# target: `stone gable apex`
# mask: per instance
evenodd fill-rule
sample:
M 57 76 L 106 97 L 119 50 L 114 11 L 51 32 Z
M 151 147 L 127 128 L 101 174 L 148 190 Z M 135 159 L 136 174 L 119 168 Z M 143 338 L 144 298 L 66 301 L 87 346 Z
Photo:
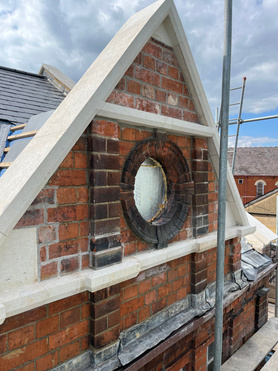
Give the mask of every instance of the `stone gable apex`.
M 160 35 L 161 39 L 172 45 L 191 93 L 200 124 L 194 124 L 194 127 L 206 126 L 210 128 L 209 150 L 215 171 L 217 174 L 219 153 L 219 139 L 200 79 L 179 18 L 173 0 L 159 0 L 130 18 L 111 41 L 76 85 L 64 101 L 47 121 L 17 159 L 0 179 L 0 244 L 4 241 L 20 218 L 43 187 L 89 124 L 97 114 L 101 116 L 103 108 L 110 110 L 109 104 L 105 102 L 124 73 L 152 35 Z M 231 173 L 228 171 L 228 190 L 227 201 L 236 224 L 242 226 L 249 226 Z M 146 119 L 151 120 L 153 114 L 148 114 Z M 163 125 L 167 120 L 161 119 L 159 124 Z M 142 115 L 139 120 L 146 116 Z M 123 115 L 127 111 L 123 110 Z

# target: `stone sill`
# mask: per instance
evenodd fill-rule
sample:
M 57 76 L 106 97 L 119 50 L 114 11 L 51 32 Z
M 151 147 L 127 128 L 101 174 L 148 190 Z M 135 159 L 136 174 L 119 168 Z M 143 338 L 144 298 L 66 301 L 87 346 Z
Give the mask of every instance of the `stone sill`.
M 88 269 L 65 276 L 54 278 L 24 286 L 12 290 L 8 290 L 0 293 L 0 324 L 2 324 L 6 318 L 73 295 L 86 291 L 94 292 L 99 290 L 125 281 L 134 278 L 142 271 L 179 258 L 195 252 L 199 253 L 210 249 L 216 247 L 217 241 L 217 232 L 213 232 L 203 237 L 189 239 L 170 244 L 168 248 L 140 253 L 124 258 L 122 263 L 97 270 Z M 226 240 L 246 235 L 254 232 L 255 227 L 249 226 L 240 227 L 236 226 L 226 229 Z

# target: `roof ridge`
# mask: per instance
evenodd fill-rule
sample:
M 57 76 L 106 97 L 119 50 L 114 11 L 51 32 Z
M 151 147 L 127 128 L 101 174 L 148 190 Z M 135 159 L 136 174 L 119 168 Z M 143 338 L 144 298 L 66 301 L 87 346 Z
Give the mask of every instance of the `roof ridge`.
M 277 148 L 278 150 L 278 146 L 257 146 L 253 147 L 238 147 L 237 150 L 244 149 L 264 149 Z M 234 147 L 229 147 L 229 149 L 234 149 Z
M 34 73 L 28 72 L 21 70 L 11 68 L 2 66 L 0 66 L 0 70 L 4 70 L 17 73 L 21 73 L 20 74 L 32 76 L 44 79 L 46 79 L 46 77 L 42 75 Z

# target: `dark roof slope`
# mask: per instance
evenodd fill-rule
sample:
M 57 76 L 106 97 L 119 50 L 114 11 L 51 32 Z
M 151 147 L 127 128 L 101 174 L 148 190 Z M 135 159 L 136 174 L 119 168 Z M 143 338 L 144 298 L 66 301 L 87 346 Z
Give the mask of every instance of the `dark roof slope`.
M 234 175 L 238 176 L 242 175 L 242 176 L 246 175 L 273 176 L 278 175 L 278 147 L 243 147 L 237 149 L 235 166 Z M 232 163 L 233 150 L 230 147 L 228 154 L 228 159 L 231 166 Z
M 25 72 L 0 66 L 0 120 L 6 120 L 14 124 L 23 124 L 27 122 L 31 116 L 51 110 L 56 109 L 61 102 L 66 96 L 60 91 L 44 76 Z

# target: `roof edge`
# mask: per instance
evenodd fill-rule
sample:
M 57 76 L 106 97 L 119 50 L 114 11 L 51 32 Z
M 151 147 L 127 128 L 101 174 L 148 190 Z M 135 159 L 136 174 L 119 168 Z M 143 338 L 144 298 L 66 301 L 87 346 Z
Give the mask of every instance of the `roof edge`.
M 268 197 L 276 194 L 277 192 L 278 194 L 278 188 L 275 188 L 275 189 L 266 193 L 265 194 L 250 201 L 244 205 L 244 208 L 251 206 L 256 203 L 261 201 Z
M 39 71 L 39 76 L 44 76 L 58 89 L 64 93 L 67 94 L 72 90 L 75 85 L 75 82 L 73 81 L 67 76 L 58 69 L 56 67 L 46 64 L 42 64 L 42 65 Z
M 46 77 L 40 74 L 33 73 L 25 71 L 12 68 L 1 66 L 0 65 L 0 70 L 3 70 L 17 73 L 21 74 L 35 77 L 44 79 Z

